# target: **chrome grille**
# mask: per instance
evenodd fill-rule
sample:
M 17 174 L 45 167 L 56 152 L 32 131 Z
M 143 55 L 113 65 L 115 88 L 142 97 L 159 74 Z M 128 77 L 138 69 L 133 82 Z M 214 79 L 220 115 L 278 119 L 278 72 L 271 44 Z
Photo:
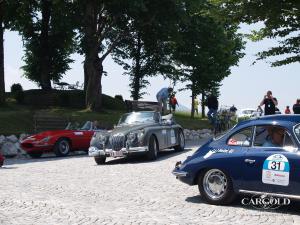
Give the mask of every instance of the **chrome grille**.
M 109 143 L 112 149 L 117 151 L 123 148 L 124 146 L 125 148 L 125 136 L 122 134 L 116 134 L 112 136 L 111 135 L 109 139 Z

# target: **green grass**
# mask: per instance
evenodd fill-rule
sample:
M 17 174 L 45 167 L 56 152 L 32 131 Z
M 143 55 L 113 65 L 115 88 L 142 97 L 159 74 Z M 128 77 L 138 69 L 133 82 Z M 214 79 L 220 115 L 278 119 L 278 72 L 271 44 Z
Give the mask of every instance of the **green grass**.
M 210 129 L 212 128 L 207 118 L 201 118 L 201 115 L 196 115 L 194 119 L 191 119 L 190 117 L 190 113 L 181 112 L 177 112 L 176 114 L 175 112 L 175 118 L 176 122 L 182 126 L 183 128 L 196 130 L 203 129 Z
M 44 109 L 36 108 L 28 107 L 30 106 L 19 105 L 12 101 L 9 101 L 6 106 L 0 107 L 0 134 L 5 135 L 27 133 L 33 133 L 34 129 L 34 124 L 33 120 L 34 114 L 38 113 L 47 114 L 55 116 L 61 116 L 72 122 L 77 122 L 82 123 L 88 120 L 92 121 L 96 120 L 99 121 L 101 127 L 105 127 L 109 128 L 114 126 L 113 125 L 117 123 L 120 117 L 126 111 L 120 111 L 110 110 L 104 111 L 100 113 L 96 112 L 91 112 L 86 110 L 80 109 L 56 107 Z M 189 113 L 175 113 L 175 121 L 185 128 L 190 129 L 198 129 L 211 128 L 207 119 L 203 119 L 199 116 L 196 116 L 195 119 L 191 119 Z

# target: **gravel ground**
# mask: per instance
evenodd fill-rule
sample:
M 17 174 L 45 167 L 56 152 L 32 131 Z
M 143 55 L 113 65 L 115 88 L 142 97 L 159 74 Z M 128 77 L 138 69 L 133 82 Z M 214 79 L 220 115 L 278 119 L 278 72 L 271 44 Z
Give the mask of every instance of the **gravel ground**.
M 142 158 L 118 159 L 109 159 L 106 165 L 97 166 L 92 158 L 77 154 L 63 158 L 57 158 L 51 155 L 38 159 L 7 159 L 4 168 L 0 169 L 0 225 L 17 225 L 30 224 L 34 225 L 97 224 L 178 224 L 182 225 L 201 224 L 300 224 L 300 203 L 294 203 L 290 206 L 278 210 L 264 211 L 241 205 L 240 200 L 229 206 L 217 206 L 205 204 L 200 198 L 197 186 L 189 186 L 178 181 L 171 173 L 176 161 L 183 160 L 195 150 L 200 143 L 190 143 L 184 152 L 178 153 L 171 151 L 162 152 L 159 159 L 153 162 L 148 162 Z

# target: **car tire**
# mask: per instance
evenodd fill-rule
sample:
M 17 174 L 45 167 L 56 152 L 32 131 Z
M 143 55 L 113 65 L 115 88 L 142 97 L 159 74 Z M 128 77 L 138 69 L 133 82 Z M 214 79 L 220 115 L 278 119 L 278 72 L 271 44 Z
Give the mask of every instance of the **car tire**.
M 154 135 L 151 135 L 149 139 L 148 149 L 147 156 L 146 154 L 147 159 L 153 161 L 151 160 L 156 160 L 158 156 L 159 147 L 157 146 L 159 146 L 156 139 Z
M 60 138 L 55 144 L 54 148 L 54 152 L 56 156 L 62 157 L 63 156 L 67 156 L 69 154 L 70 150 L 70 143 L 68 139 L 64 138 Z
M 32 152 L 30 153 L 26 153 L 32 158 L 39 158 L 44 154 L 41 152 Z
M 98 166 L 99 165 L 105 164 L 106 158 L 105 156 L 97 156 L 95 157 L 94 158 L 94 159 Z
M 2 167 L 4 163 L 4 162 L 1 161 L 0 163 L 0 167 Z
M 179 130 L 178 135 L 178 140 L 179 144 L 178 145 L 174 147 L 175 151 L 180 152 L 178 151 L 183 151 L 185 147 L 185 141 L 184 134 L 182 130 Z
M 218 169 L 209 169 L 204 171 L 199 175 L 198 182 L 198 186 L 201 197 L 204 200 L 210 204 L 219 205 L 225 205 L 229 204 L 234 200 L 235 196 L 232 183 L 230 176 L 223 171 Z M 213 185 L 209 185 L 213 183 Z

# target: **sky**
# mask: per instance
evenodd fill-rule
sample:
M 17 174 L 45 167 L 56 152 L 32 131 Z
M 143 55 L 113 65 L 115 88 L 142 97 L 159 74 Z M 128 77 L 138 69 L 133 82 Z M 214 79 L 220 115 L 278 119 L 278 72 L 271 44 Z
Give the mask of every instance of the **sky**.
M 257 108 L 267 91 L 271 90 L 278 101 L 280 110 L 283 111 L 287 105 L 292 106 L 295 102 L 297 98 L 300 98 L 299 88 L 300 78 L 300 64 L 296 63 L 279 67 L 271 67 L 268 61 L 259 61 L 253 65 L 252 64 L 256 58 L 255 54 L 261 50 L 265 50 L 276 44 L 276 40 L 264 40 L 259 42 L 254 42 L 248 41 L 244 51 L 246 55 L 240 61 L 237 66 L 231 67 L 231 75 L 224 79 L 220 90 L 219 105 L 224 107 L 234 105 L 239 109 L 250 108 Z M 24 64 L 22 60 L 23 53 L 23 44 L 20 36 L 15 32 L 6 31 L 4 36 L 5 72 L 5 81 L 6 91 L 10 91 L 10 86 L 14 83 L 20 83 L 26 91 L 28 89 L 38 88 L 36 84 L 22 76 L 23 72 L 20 67 Z M 128 76 L 124 76 L 122 67 L 113 62 L 112 58 L 107 58 L 104 63 L 104 69 L 109 75 L 102 78 L 103 93 L 113 96 L 121 94 L 124 99 L 130 99 L 129 82 Z M 83 57 L 77 54 L 73 54 L 72 57 L 75 61 L 71 65 L 72 69 L 68 71 L 61 81 L 74 84 L 78 81 L 83 84 Z M 153 78 L 149 78 L 150 84 L 145 91 L 149 93 L 144 96 L 143 100 L 148 101 L 156 101 L 155 95 L 161 88 L 170 86 L 170 80 L 164 80 L 162 76 L 158 76 Z M 189 108 L 191 104 L 191 91 L 187 91 L 177 92 L 176 96 L 179 103 Z M 242 24 L 240 32 L 247 33 L 251 30 L 257 28 L 257 25 L 248 26 Z M 178 82 L 175 87 L 175 91 L 184 87 L 185 84 Z

